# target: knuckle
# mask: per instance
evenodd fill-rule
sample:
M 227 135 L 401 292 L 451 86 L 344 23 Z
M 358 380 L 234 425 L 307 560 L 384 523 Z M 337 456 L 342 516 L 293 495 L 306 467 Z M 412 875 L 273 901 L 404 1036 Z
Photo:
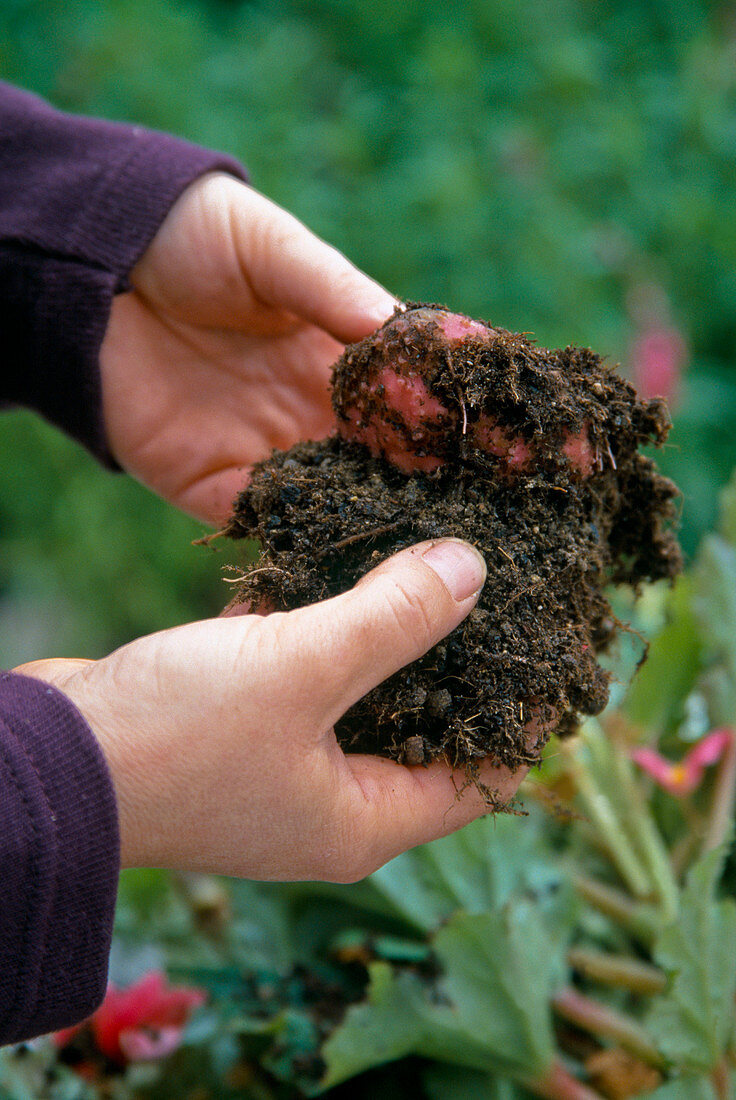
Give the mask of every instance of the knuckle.
M 437 641 L 437 631 L 433 616 L 424 596 L 411 588 L 403 581 L 397 579 L 389 591 L 388 598 L 389 609 L 401 633 L 406 636 L 416 650 L 425 652 Z
M 370 813 L 355 808 L 347 817 L 335 818 L 331 828 L 331 848 L 327 863 L 322 869 L 322 876 L 328 881 L 340 884 L 352 884 L 363 880 L 379 867 L 381 860 L 376 858 L 375 843 L 369 823 Z
M 287 612 L 274 612 L 253 623 L 253 629 L 244 633 L 238 658 L 240 667 L 251 668 L 258 654 L 268 654 L 268 660 L 261 662 L 261 675 L 269 675 L 280 683 L 284 670 L 293 665 L 295 656 L 294 623 Z

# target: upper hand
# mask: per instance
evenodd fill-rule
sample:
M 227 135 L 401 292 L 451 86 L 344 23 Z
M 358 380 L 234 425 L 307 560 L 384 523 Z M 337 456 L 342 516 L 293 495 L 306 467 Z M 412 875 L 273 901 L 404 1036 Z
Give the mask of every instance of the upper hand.
M 233 177 L 215 172 L 194 182 L 177 201 L 130 277 L 132 290 L 116 296 L 100 355 L 105 426 L 112 453 L 122 467 L 182 509 L 208 522 L 221 523 L 229 514 L 232 501 L 245 482 L 248 468 L 276 447 L 286 449 L 299 440 L 323 438 L 334 425 L 329 396 L 330 369 L 346 343 L 358 340 L 375 329 L 390 315 L 396 300 L 288 213 Z

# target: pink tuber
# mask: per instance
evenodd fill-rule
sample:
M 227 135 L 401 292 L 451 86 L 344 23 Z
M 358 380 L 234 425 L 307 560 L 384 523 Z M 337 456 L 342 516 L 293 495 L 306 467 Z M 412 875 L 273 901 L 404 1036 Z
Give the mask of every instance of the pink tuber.
M 448 402 L 431 390 L 432 362 L 417 356 L 417 345 L 436 346 L 438 341 L 447 345 L 446 369 L 452 370 L 449 353 L 456 354 L 466 342 L 474 351 L 498 338 L 500 331 L 460 314 L 437 308 L 421 307 L 397 314 L 372 338 L 373 375 L 361 378 L 357 386 L 338 408 L 338 429 L 342 438 L 366 445 L 374 457 L 383 457 L 403 473 L 431 473 L 446 464 L 447 437 L 462 435 L 469 446 L 497 458 L 503 471 L 511 475 L 534 470 L 536 450 L 534 441 L 515 431 L 493 412 L 468 409 L 460 387 Z M 560 447 L 572 470 L 587 478 L 594 472 L 595 454 L 586 425 L 577 432 L 567 432 Z

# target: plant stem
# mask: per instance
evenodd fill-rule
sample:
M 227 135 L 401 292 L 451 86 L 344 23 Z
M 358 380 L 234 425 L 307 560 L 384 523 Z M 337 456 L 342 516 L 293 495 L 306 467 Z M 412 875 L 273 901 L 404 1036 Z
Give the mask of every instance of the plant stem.
M 629 889 L 637 898 L 648 898 L 652 893 L 652 883 L 641 864 L 635 851 L 623 832 L 611 801 L 598 787 L 593 777 L 583 765 L 578 761 L 574 767 L 573 773 L 577 788 L 587 811 L 604 844 L 610 858 Z
M 663 1061 L 658 1051 L 637 1021 L 582 994 L 569 986 L 553 996 L 552 1004 L 556 1012 L 565 1019 L 591 1034 L 616 1041 L 619 1045 L 650 1065 L 659 1068 L 663 1068 Z
M 584 782 L 579 788 L 609 849 L 609 853 L 632 893 L 641 898 L 658 897 L 664 917 L 668 923 L 677 915 L 679 892 L 669 861 L 668 852 L 635 776 L 626 746 L 617 738 L 605 735 L 599 723 L 590 719 L 582 726 L 581 739 L 587 752 L 577 754 L 575 762 L 585 775 L 576 775 Z M 599 803 L 597 807 L 590 802 L 594 791 Z
M 680 880 L 696 855 L 703 842 L 703 825 L 692 820 L 688 822 L 688 829 L 675 844 L 670 853 L 670 863 L 675 877 Z
M 717 847 L 727 839 L 733 826 L 734 812 L 736 801 L 736 733 L 732 729 L 730 739 L 721 759 L 715 783 L 702 851 L 706 853 Z
M 729 1078 L 730 1076 L 727 1064 L 724 1057 L 715 1067 L 711 1074 L 711 1079 L 717 1100 L 731 1100 L 732 1095 Z
M 565 1069 L 561 1062 L 555 1061 L 545 1075 L 540 1078 L 525 1080 L 521 1082 L 526 1089 L 544 1100 L 603 1100 L 601 1094 L 585 1085 Z
M 642 943 L 647 946 L 651 945 L 662 925 L 661 916 L 653 906 L 638 902 L 625 892 L 617 888 L 587 876 L 576 874 L 573 878 L 573 883 L 580 896 L 594 908 L 624 927 Z
M 628 821 L 629 829 L 634 832 L 639 848 L 662 903 L 663 916 L 668 923 L 676 917 L 679 903 L 679 891 L 670 862 L 668 852 L 639 786 L 635 780 L 631 763 L 620 748 L 614 747 L 611 754 L 616 778 L 625 801 L 630 807 Z
M 666 987 L 666 978 L 660 969 L 631 956 L 619 955 L 583 948 L 573 948 L 568 953 L 568 961 L 571 967 L 585 976 L 606 985 L 625 989 L 631 992 L 646 995 L 652 995 L 660 992 Z

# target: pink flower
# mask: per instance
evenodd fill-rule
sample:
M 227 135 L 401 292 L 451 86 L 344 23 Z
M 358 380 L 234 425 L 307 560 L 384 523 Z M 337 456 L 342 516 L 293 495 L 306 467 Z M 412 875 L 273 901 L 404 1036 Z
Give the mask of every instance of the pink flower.
M 705 768 L 717 762 L 734 737 L 734 732 L 731 728 L 716 729 L 704 737 L 685 755 L 679 763 L 673 763 L 654 750 L 647 748 L 636 749 L 631 754 L 632 759 L 664 789 L 676 796 L 681 797 L 692 793 L 701 783 Z
M 675 404 L 679 395 L 680 380 L 687 358 L 687 346 L 681 333 L 673 326 L 660 324 L 647 329 L 637 337 L 631 350 L 631 360 L 634 384 L 640 395 L 645 398 L 660 396 L 665 398 L 671 406 Z
M 64 1047 L 83 1028 L 88 1028 L 99 1051 L 114 1063 L 123 1066 L 130 1062 L 158 1060 L 167 1056 L 179 1046 L 185 1025 L 193 1009 L 205 1003 L 206 993 L 198 989 L 168 986 L 166 976 L 154 970 L 123 991 L 110 984 L 103 1002 L 93 1015 L 83 1023 L 56 1033 L 54 1037 L 57 1046 Z

